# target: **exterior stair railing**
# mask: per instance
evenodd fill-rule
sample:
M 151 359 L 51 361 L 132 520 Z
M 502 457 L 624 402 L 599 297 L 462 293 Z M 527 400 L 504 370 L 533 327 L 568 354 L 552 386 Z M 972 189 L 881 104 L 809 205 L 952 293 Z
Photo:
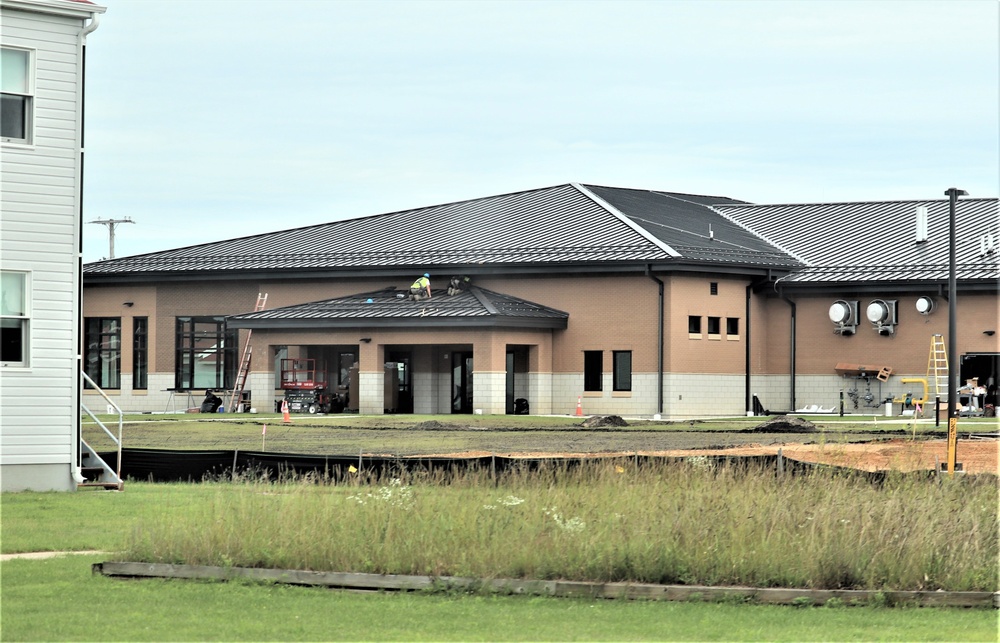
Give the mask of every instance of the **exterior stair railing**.
M 105 433 L 117 447 L 116 469 L 112 469 L 81 436 L 81 448 L 80 453 L 81 463 L 87 459 L 87 465 L 81 464 L 81 473 L 84 478 L 84 482 L 78 482 L 78 488 L 89 487 L 102 487 L 108 489 L 122 490 L 123 482 L 120 477 L 121 467 L 123 419 L 123 412 L 85 372 L 81 371 L 84 380 L 103 397 L 109 408 L 113 408 L 117 416 L 118 429 L 117 436 L 81 401 L 81 408 Z

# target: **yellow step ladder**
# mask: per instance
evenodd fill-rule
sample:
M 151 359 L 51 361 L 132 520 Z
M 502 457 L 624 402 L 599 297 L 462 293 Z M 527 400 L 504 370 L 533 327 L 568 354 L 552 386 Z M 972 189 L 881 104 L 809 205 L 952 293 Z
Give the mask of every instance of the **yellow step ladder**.
M 927 374 L 927 381 L 933 383 L 935 395 L 939 397 L 948 397 L 949 369 L 947 354 L 945 344 L 942 335 L 936 334 L 932 336 L 928 361 Z
M 246 341 L 236 381 L 230 397 L 230 405 L 229 412 L 235 412 L 243 400 L 243 397 L 252 359 L 252 346 L 251 341 L 252 329 L 248 329 Z M 267 293 L 258 293 L 258 298 L 253 312 L 259 312 L 265 308 L 267 299 Z

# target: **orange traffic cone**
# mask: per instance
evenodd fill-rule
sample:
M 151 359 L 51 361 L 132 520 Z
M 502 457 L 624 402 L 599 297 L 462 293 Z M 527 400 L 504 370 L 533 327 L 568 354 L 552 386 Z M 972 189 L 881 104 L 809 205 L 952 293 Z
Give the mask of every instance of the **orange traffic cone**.
M 281 409 L 283 416 L 283 423 L 291 423 L 291 420 L 287 400 L 283 400 L 281 405 Z
M 578 403 L 576 409 L 576 416 L 581 417 L 582 417 L 583 414 L 582 409 L 582 397 L 578 395 Z

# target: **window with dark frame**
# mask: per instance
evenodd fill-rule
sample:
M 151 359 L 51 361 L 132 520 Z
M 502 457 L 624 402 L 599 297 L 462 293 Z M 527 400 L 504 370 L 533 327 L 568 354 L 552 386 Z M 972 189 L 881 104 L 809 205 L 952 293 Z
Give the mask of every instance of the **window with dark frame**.
M 632 391 L 632 386 L 631 378 L 632 372 L 632 351 L 613 351 L 613 391 Z
M 603 351 L 584 351 L 584 391 L 603 391 Z
M 721 317 L 711 317 L 711 316 L 707 318 L 707 334 L 712 335 L 717 335 L 721 334 Z
M 31 53 L 27 50 L 3 47 L 0 51 L 0 105 L 0 139 L 9 142 L 30 142 L 32 104 L 31 61 Z
M 238 338 L 236 330 L 225 330 L 225 317 L 176 317 L 175 388 L 179 390 L 208 389 L 228 389 L 234 386 L 237 357 L 236 352 Z
M 97 386 L 103 389 L 121 389 L 121 317 L 109 318 L 97 317 L 84 319 L 85 337 L 84 370 Z
M 726 331 L 727 335 L 734 336 L 739 336 L 739 318 L 726 317 Z
M 710 295 L 718 295 L 718 282 L 710 282 Z
M 132 353 L 133 361 L 133 379 L 132 386 L 133 390 L 147 390 L 148 382 L 148 317 L 133 317 L 133 349 Z
M 0 275 L 0 361 L 7 365 L 19 366 L 28 364 L 28 328 L 29 324 L 28 303 L 28 273 L 8 271 L 3 271 Z
M 688 316 L 688 332 L 691 334 L 701 334 L 701 316 Z

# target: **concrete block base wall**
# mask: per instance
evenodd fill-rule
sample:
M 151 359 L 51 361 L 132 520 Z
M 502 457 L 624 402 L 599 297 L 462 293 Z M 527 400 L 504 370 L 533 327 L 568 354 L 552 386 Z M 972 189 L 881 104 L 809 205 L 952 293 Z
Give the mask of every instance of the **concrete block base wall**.
M 554 413 L 552 402 L 553 378 L 551 373 L 528 373 L 528 389 L 527 393 L 524 397 L 528 400 L 529 406 L 529 413 L 547 415 Z
M 473 372 L 473 403 L 474 411 L 489 415 L 506 413 L 506 372 L 480 372 Z
M 924 392 L 921 383 L 902 382 L 902 379 L 924 379 L 926 374 L 894 374 L 885 382 L 880 382 L 873 377 L 867 385 L 863 380 L 835 375 L 800 375 L 796 377 L 796 398 L 794 405 L 790 398 L 790 378 L 786 375 L 754 376 L 752 380 L 752 390 L 765 408 L 770 410 L 793 411 L 815 405 L 827 409 L 832 408 L 839 414 L 840 396 L 843 391 L 844 414 L 873 415 L 884 415 L 885 405 L 883 400 L 890 397 L 901 398 L 909 391 L 918 399 Z M 858 395 L 858 404 L 856 408 L 850 393 L 855 388 Z M 931 381 L 928 399 L 933 401 L 935 394 Z M 864 396 L 870 392 L 873 398 L 870 403 L 866 403 Z M 893 413 L 899 413 L 899 405 L 895 404 Z M 925 412 L 925 417 L 931 416 Z
M 744 416 L 746 412 L 746 381 L 744 375 L 702 374 L 672 374 L 665 374 L 664 413 L 669 417 L 677 418 L 692 417 L 721 417 Z

